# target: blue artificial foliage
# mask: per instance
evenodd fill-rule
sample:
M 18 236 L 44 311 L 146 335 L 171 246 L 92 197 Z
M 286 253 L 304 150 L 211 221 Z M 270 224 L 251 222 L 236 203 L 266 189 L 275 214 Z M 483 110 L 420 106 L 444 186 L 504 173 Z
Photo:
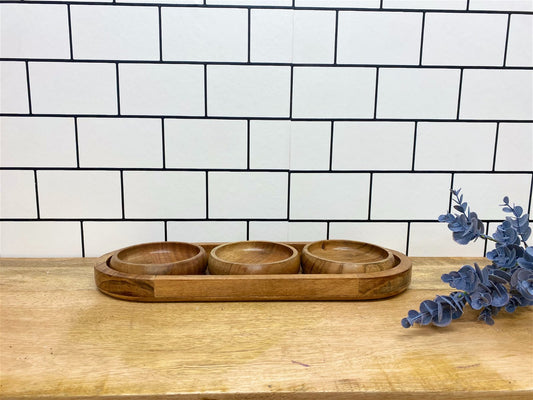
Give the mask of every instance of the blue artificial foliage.
M 460 244 L 465 245 L 479 238 L 495 242 L 495 249 L 487 253 L 487 258 L 493 263 L 482 268 L 474 263 L 474 267 L 466 265 L 455 271 L 442 275 L 441 280 L 457 290 L 448 296 L 438 296 L 433 300 L 425 300 L 420 305 L 420 311 L 410 310 L 406 318 L 402 319 L 401 323 L 404 328 L 409 328 L 415 324 L 424 325 L 432 324 L 441 327 L 462 316 L 465 304 L 469 304 L 472 309 L 481 310 L 478 319 L 490 325 L 494 324 L 494 317 L 502 308 L 510 313 L 521 307 L 533 305 L 533 247 L 526 245 L 532 231 L 529 225 L 529 215 L 519 206 L 511 205 L 507 196 L 503 198 L 502 210 L 510 215 L 498 227 L 492 236 L 485 234 L 484 225 L 475 212 L 471 212 L 460 190 L 452 190 L 455 214 L 449 213 L 440 215 L 438 221 L 447 223 L 452 233 L 453 240 Z

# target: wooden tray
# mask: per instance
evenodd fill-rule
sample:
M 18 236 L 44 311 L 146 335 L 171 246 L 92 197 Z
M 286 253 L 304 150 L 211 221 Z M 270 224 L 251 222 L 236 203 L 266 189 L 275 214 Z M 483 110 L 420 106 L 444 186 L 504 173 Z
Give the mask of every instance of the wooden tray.
M 275 275 L 137 275 L 120 272 L 110 268 L 107 263 L 115 251 L 101 256 L 94 267 L 96 285 L 100 291 L 110 296 L 124 300 L 150 302 L 209 301 L 224 301 L 319 300 L 366 300 L 390 297 L 406 290 L 411 280 L 411 260 L 400 252 L 390 250 L 398 263 L 390 269 L 376 272 L 349 274 L 297 274 Z M 218 243 L 196 243 L 205 249 L 208 254 Z M 299 242 L 286 242 L 300 252 L 307 243 Z

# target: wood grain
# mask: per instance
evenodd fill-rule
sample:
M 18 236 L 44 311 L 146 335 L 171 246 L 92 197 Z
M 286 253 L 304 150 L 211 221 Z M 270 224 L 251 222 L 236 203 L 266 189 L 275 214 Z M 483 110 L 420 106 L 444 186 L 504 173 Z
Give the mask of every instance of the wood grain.
M 449 292 L 449 287 L 440 281 L 440 275 L 475 261 L 483 264 L 484 259 L 438 258 L 413 258 L 413 281 L 408 291 L 386 300 L 350 302 L 310 302 L 142 303 L 120 301 L 101 294 L 93 283 L 93 267 L 97 259 L 0 259 L 0 399 L 81 399 L 132 400 L 149 399 L 318 399 L 531 399 L 533 395 L 533 313 L 531 306 L 511 314 L 500 312 L 493 327 L 476 321 L 477 312 L 469 312 L 446 328 L 401 328 L 399 320 L 422 300 Z

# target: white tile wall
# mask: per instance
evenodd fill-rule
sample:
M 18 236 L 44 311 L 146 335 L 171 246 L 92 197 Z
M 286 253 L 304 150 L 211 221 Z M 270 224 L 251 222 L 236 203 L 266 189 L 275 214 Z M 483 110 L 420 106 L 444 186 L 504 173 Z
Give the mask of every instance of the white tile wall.
M 448 209 L 449 190 L 451 178 L 450 174 L 438 173 L 425 174 L 413 173 L 392 174 L 388 173 L 375 173 L 373 177 L 371 212 L 371 219 L 389 219 L 393 220 L 402 219 L 418 220 L 423 219 L 433 220 Z
M 80 5 L 73 5 L 71 9 L 72 41 L 73 53 L 74 58 L 84 59 L 159 60 L 159 33 L 158 11 L 156 7 L 127 7 Z
M 79 153 L 79 162 L 81 167 L 142 168 L 159 168 L 163 167 L 162 142 L 162 124 L 160 119 L 142 119 L 130 118 L 126 119 L 112 118 L 79 118 L 77 122 Z
M 65 59 L 70 58 L 69 33 L 67 9 L 66 5 L 18 4 L 0 4 L 0 56 L 8 58 L 54 58 Z
M 244 66 L 210 65 L 207 69 L 207 88 L 208 98 L 207 111 L 209 116 L 270 117 L 288 117 L 290 108 L 290 68 L 282 66 L 278 67 L 266 66 Z
M 293 117 L 298 118 L 368 118 L 372 117 L 374 110 L 376 68 L 332 67 L 295 67 L 293 81 Z
M 141 243 L 156 242 L 165 241 L 164 226 L 164 222 L 133 222 L 129 221 L 111 222 L 104 222 L 87 221 L 83 223 L 83 229 L 85 249 L 85 255 L 88 257 L 96 257 L 121 248 Z
M 403 65 L 418 64 L 419 60 L 422 22 L 422 13 L 394 13 L 372 12 L 340 12 L 338 23 L 338 50 L 337 61 L 342 64 L 398 64 Z
M 428 118 L 451 119 L 456 118 L 460 75 L 460 71 L 455 69 L 414 69 L 381 68 L 379 72 L 377 118 L 399 118 L 403 119 L 416 118 Z
M 197 242 L 218 242 L 241 241 L 246 240 L 247 233 L 246 222 L 242 221 L 182 221 L 176 222 L 172 221 L 167 223 L 168 241 L 174 241 Z
M 35 191 L 34 171 L 22 170 L 4 170 L 0 172 L 0 186 L 2 190 L 0 193 L 0 218 L 37 218 L 37 213 Z
M 407 240 L 407 223 L 391 222 L 393 223 L 381 222 L 332 222 L 330 225 L 330 239 L 345 239 L 368 242 L 405 253 Z
M 19 257 L 22 255 L 26 257 L 82 257 L 82 249 L 80 222 L 59 222 L 37 221 L 24 221 L 22 222 L 0 222 L 0 257 Z
M 76 148 L 74 118 L 41 117 L 0 117 L 0 166 L 11 167 L 76 167 Z
M 124 209 L 126 218 L 138 218 L 142 219 L 155 218 L 204 218 L 206 214 L 206 197 L 205 172 L 149 171 L 127 171 L 123 173 L 124 183 Z
M 334 122 L 332 169 L 337 170 L 411 170 L 413 156 L 414 122 Z
M 464 70 L 461 98 L 460 118 L 471 119 L 504 119 L 529 120 L 533 119 L 533 78 L 533 70 L 475 70 Z
M 288 173 L 281 172 L 209 172 L 208 180 L 209 186 L 209 215 L 212 218 L 234 219 L 247 218 L 287 218 Z
M 41 218 L 71 218 L 75 219 L 88 218 L 121 218 L 120 176 L 118 171 L 83 171 L 39 170 L 37 174 L 40 214 Z
M 496 123 L 471 123 L 451 122 L 447 123 L 431 122 L 419 122 L 417 130 L 417 135 L 415 159 L 415 170 L 479 170 L 484 171 L 491 170 L 493 161 L 494 145 L 496 133 Z M 472 158 L 472 149 L 475 149 L 476 156 Z
M 525 207 L 528 203 L 530 192 L 531 174 L 456 174 L 454 180 L 454 187 L 461 188 L 465 198 L 472 210 L 477 212 L 478 216 L 483 220 L 494 219 L 499 220 L 503 220 L 505 215 L 501 210 L 500 205 L 504 196 L 509 196 L 510 202 Z
M 1 89 L 0 96 L 0 112 L 5 113 L 10 113 L 23 114 L 29 112 L 28 92 L 26 76 L 26 70 L 25 63 L 21 62 L 0 62 L 0 85 Z
M 210 61 L 247 61 L 247 40 L 248 18 L 246 9 L 214 9 L 177 7 L 178 8 L 162 8 L 161 15 L 163 42 L 163 60 Z M 214 25 L 217 29 L 211 29 Z
M 247 165 L 247 124 L 245 120 L 168 119 L 165 122 L 165 154 L 166 166 L 170 168 L 215 168 L 245 169 Z
M 51 114 L 117 114 L 116 76 L 115 65 L 111 64 L 90 63 L 44 62 L 29 62 L 29 75 L 31 94 L 32 109 L 34 113 Z
M 367 173 L 345 173 L 341 174 L 323 173 L 292 173 L 291 178 L 290 207 L 290 219 L 357 219 L 366 218 L 368 214 L 369 189 L 370 177 Z
M 531 0 L 171 0 L 101 1 L 45 2 L 3 2 L 0 6 L 0 172 L 0 210 L 1 256 L 91 256 L 130 244 L 157 240 L 226 241 L 261 238 L 275 240 L 316 240 L 328 237 L 344 237 L 374 242 L 416 255 L 481 255 L 484 243 L 455 246 L 445 225 L 436 223 L 438 215 L 448 210 L 450 185 L 464 190 L 466 199 L 483 219 L 503 219 L 498 204 L 506 193 L 518 204 L 531 207 L 533 170 L 533 74 Z
M 119 64 L 119 71 L 120 103 L 122 113 L 126 115 L 190 115 L 197 116 L 204 115 L 204 67 L 200 65 L 176 65 L 170 64 L 166 65 L 146 64 Z
M 251 49 L 250 58 L 252 62 L 313 63 L 320 63 L 325 64 L 334 62 L 335 36 L 335 12 L 325 11 L 303 10 L 296 11 L 290 10 L 261 9 L 251 11 Z
M 507 51 L 506 66 L 533 66 L 533 15 L 511 15 L 510 20 L 509 35 Z
M 472 65 L 499 66 L 503 65 L 507 24 L 507 14 L 480 14 L 458 13 L 449 14 L 443 13 L 427 13 L 425 21 L 424 40 L 422 61 L 423 65 Z
M 498 171 L 533 171 L 533 124 L 529 123 L 514 123 L 510 124 L 502 123 L 499 127 L 497 149 L 495 163 L 495 169 Z

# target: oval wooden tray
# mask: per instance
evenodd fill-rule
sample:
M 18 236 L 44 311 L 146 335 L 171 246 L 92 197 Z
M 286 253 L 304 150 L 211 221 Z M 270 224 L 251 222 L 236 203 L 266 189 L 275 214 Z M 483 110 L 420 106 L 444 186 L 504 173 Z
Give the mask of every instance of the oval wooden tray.
M 94 268 L 96 285 L 100 291 L 110 296 L 124 300 L 150 302 L 207 301 L 251 301 L 294 300 L 308 301 L 315 300 L 366 300 L 390 297 L 406 290 L 411 280 L 411 260 L 400 252 L 390 250 L 395 257 L 396 263 L 394 267 L 383 271 L 351 274 L 301 274 L 267 275 L 137 275 L 120 272 L 110 268 L 107 263 L 115 252 L 106 254 L 99 258 Z M 220 243 L 197 243 L 208 253 Z M 297 242 L 286 242 L 300 252 L 307 243 Z

